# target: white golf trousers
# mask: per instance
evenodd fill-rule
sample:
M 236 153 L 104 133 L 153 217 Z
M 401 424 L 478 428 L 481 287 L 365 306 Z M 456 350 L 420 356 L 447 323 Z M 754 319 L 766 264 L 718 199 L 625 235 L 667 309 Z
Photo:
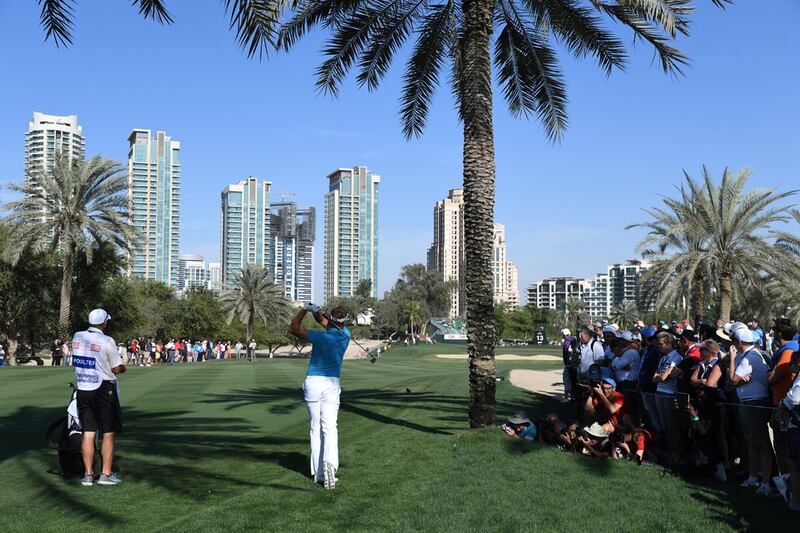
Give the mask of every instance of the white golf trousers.
M 312 477 L 321 479 L 323 475 L 325 462 L 331 463 L 336 471 L 339 465 L 337 421 L 341 390 L 339 377 L 307 376 L 303 385 L 304 397 L 308 409 L 310 422 L 310 438 L 311 452 L 310 465 Z

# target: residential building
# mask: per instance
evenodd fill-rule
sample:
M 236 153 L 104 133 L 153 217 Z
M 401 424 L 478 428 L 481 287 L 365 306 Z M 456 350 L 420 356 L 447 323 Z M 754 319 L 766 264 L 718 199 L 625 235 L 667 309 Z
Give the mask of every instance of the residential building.
M 313 302 L 313 245 L 315 237 L 315 207 L 297 208 L 296 202 L 283 200 L 270 205 L 271 235 L 270 263 L 276 282 L 284 285 L 284 297 L 297 302 Z
M 208 283 L 207 287 L 212 290 L 218 291 L 222 290 L 222 263 L 208 263 Z
M 519 297 L 517 269 L 513 262 L 510 267 L 507 257 L 507 248 L 505 228 L 503 224 L 495 223 L 494 227 L 492 261 L 492 269 L 494 285 L 494 303 L 507 303 L 511 309 L 518 307 L 519 302 Z
M 222 286 L 226 289 L 235 289 L 235 275 L 248 264 L 254 264 L 270 269 L 270 195 L 271 181 L 260 181 L 252 176 L 245 180 L 226 186 L 221 193 L 221 240 Z
M 575 298 L 587 301 L 593 284 L 591 280 L 581 278 L 567 277 L 554 277 L 552 278 L 547 278 L 529 286 L 527 289 L 527 305 L 532 308 L 551 309 L 563 309 L 567 300 Z
M 645 302 L 642 275 L 652 266 L 649 261 L 629 260 L 624 263 L 617 263 L 607 266 L 606 272 L 597 273 L 592 280 L 580 278 L 562 277 L 548 278 L 528 287 L 528 306 L 542 308 L 559 309 L 568 298 L 580 298 L 586 303 L 586 307 L 593 319 L 608 318 L 613 307 L 624 300 L 634 301 L 641 312 L 653 312 L 652 303 Z
M 149 129 L 134 129 L 129 137 L 128 170 L 128 205 L 134 227 L 140 232 L 140 237 L 133 242 L 128 275 L 164 283 L 177 289 L 180 267 L 179 260 L 180 238 L 180 196 L 181 182 L 180 143 L 159 130 L 154 136 Z
M 179 256 L 179 265 L 180 265 L 177 290 L 186 290 L 192 287 L 208 287 L 208 271 L 203 256 L 197 255 L 184 254 Z
M 449 318 L 462 317 L 466 316 L 465 299 L 464 213 L 464 203 L 463 188 L 450 189 L 447 197 L 436 202 L 433 212 L 433 242 L 428 251 L 427 266 L 429 270 L 441 272 L 444 281 L 455 281 L 457 289 L 452 292 Z
M 28 129 L 25 136 L 25 179 L 29 182 L 35 182 L 37 173 L 44 171 L 51 174 L 56 154 L 60 153 L 65 155 L 71 160 L 79 160 L 85 158 L 85 140 L 76 115 L 60 116 L 33 112 L 33 119 L 28 125 Z
M 353 168 L 339 168 L 327 176 L 329 183 L 329 191 L 324 198 L 325 209 L 324 236 L 324 297 L 326 302 L 335 297 L 348 297 L 354 295 L 359 283 L 366 280 L 371 281 L 371 296 L 377 296 L 378 265 L 378 193 L 380 178 L 363 166 L 357 166 Z

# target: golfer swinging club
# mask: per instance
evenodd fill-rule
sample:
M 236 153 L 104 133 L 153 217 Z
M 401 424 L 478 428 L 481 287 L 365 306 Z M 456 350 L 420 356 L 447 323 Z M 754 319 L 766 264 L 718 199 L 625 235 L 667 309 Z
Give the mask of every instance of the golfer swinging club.
M 307 302 L 294 318 L 289 327 L 289 333 L 312 344 L 312 353 L 303 387 L 305 401 L 309 412 L 311 455 L 310 464 L 311 474 L 315 482 L 324 484 L 326 489 L 335 489 L 336 473 L 339 466 L 337 420 L 341 391 L 339 379 L 345 351 L 352 335 L 346 327 L 347 313 L 343 306 L 335 307 L 329 315 L 322 313 L 320 307 Z M 325 331 L 309 331 L 301 326 L 303 319 L 309 310 Z

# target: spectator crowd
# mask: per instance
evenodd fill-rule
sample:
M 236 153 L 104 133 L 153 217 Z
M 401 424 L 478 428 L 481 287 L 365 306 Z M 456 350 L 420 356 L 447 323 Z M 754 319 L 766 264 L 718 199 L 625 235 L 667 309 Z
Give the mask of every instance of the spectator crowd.
M 562 402 L 575 405 L 568 421 L 555 414 L 534 422 L 521 412 L 500 427 L 512 437 L 545 442 L 566 450 L 601 458 L 628 459 L 647 464 L 659 463 L 689 477 L 714 477 L 721 482 L 739 483 L 761 496 L 780 494 L 789 502 L 789 509 L 800 512 L 800 353 L 797 328 L 785 318 L 777 318 L 766 333 L 755 319 L 746 324 L 734 321 L 713 325 L 702 321 L 693 328 L 687 321 L 646 325 L 639 320 L 627 331 L 605 321 L 581 328 L 576 337 L 567 329 L 562 330 L 565 396 Z

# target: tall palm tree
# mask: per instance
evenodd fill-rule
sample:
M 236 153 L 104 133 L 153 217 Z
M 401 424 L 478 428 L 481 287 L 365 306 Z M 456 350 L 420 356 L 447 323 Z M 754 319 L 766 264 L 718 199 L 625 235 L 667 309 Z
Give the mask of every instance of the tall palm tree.
M 639 317 L 639 311 L 635 302 L 631 300 L 623 300 L 611 308 L 610 319 L 617 324 L 623 329 L 628 329 Z
M 406 303 L 405 307 L 405 311 L 408 317 L 410 328 L 411 335 L 413 339 L 414 333 L 414 327 L 415 323 L 419 323 L 420 319 L 420 315 L 421 307 L 420 303 L 412 300 Z
M 626 229 L 643 228 L 649 231 L 638 247 L 644 258 L 653 259 L 653 266 L 643 275 L 642 282 L 644 298 L 648 303 L 654 303 L 656 308 L 670 307 L 677 309 L 685 308 L 685 302 L 691 302 L 691 315 L 696 325 L 704 318 L 707 307 L 707 300 L 710 290 L 710 277 L 709 266 L 705 260 L 705 238 L 692 228 L 692 218 L 697 216 L 695 203 L 691 193 L 686 187 L 680 186 L 678 198 L 663 198 L 666 209 L 656 208 L 643 210 L 653 219 L 645 223 L 629 225 Z M 678 252 L 667 255 L 667 250 Z
M 357 83 L 375 91 L 400 50 L 413 34 L 416 38 L 406 64 L 400 109 L 403 131 L 407 138 L 420 136 L 426 122 L 429 107 L 443 71 L 449 63 L 449 82 L 463 127 L 463 180 L 465 203 L 465 286 L 467 305 L 470 395 L 469 416 L 472 428 L 495 424 L 495 379 L 492 257 L 495 185 L 492 76 L 494 67 L 501 90 L 512 114 L 519 117 L 538 116 L 550 141 L 559 141 L 567 125 L 567 97 L 556 49 L 561 48 L 577 58 L 592 56 L 606 74 L 626 66 L 627 54 L 624 43 L 603 25 L 604 17 L 631 30 L 634 37 L 652 45 L 666 74 L 680 74 L 689 60 L 669 43 L 678 35 L 689 35 L 689 17 L 693 9 L 686 0 L 225 0 L 224 4 L 239 43 L 249 57 L 265 57 L 273 46 L 287 51 L 311 30 L 320 27 L 332 33 L 323 50 L 326 58 L 317 70 L 319 90 L 335 95 L 350 71 L 357 70 Z M 69 0 L 42 1 L 42 25 L 58 45 L 70 43 L 71 15 Z M 163 23 L 172 22 L 162 0 L 133 0 L 143 15 Z M 711 0 L 720 7 L 732 0 Z
M 292 311 L 292 304 L 284 297 L 281 285 L 275 283 L 271 274 L 263 267 L 259 265 L 248 264 L 234 275 L 234 285 L 238 288 L 222 292 L 221 298 L 228 312 L 227 321 L 229 325 L 237 316 L 246 326 L 246 336 L 248 340 L 253 338 L 254 321 L 257 317 L 266 325 L 286 322 Z
M 657 217 L 653 223 L 664 226 L 644 238 L 643 244 L 653 239 L 653 234 L 660 235 L 685 235 L 700 242 L 696 248 L 667 243 L 663 248 L 664 259 L 656 273 L 649 277 L 657 286 L 667 287 L 680 283 L 697 284 L 696 272 L 706 275 L 719 295 L 719 319 L 729 321 L 733 300 L 763 282 L 763 273 L 778 273 L 794 260 L 786 250 L 766 240 L 765 235 L 775 223 L 791 220 L 791 205 L 778 205 L 784 200 L 795 195 L 797 191 L 778 192 L 774 189 L 763 189 L 743 192 L 752 173 L 744 168 L 734 175 L 726 168 L 718 186 L 704 166 L 702 171 L 702 180 L 697 181 L 685 173 L 685 184 L 679 200 L 665 199 L 665 203 L 673 215 Z
M 124 168 L 115 161 L 96 156 L 88 160 L 74 160 L 63 154 L 57 154 L 51 172 L 40 169 L 33 171 L 26 182 L 9 185 L 11 190 L 24 195 L 21 199 L 9 202 L 3 207 L 8 213 L 3 220 L 11 226 L 12 237 L 4 252 L 8 261 L 14 264 L 25 254 L 46 252 L 59 254 L 62 268 L 62 278 L 58 327 L 60 335 L 65 338 L 68 334 L 75 256 L 80 252 L 91 262 L 94 245 L 108 240 L 127 252 L 137 233 L 131 224 L 127 209 L 127 199 L 123 192 L 127 190 L 128 183 Z

